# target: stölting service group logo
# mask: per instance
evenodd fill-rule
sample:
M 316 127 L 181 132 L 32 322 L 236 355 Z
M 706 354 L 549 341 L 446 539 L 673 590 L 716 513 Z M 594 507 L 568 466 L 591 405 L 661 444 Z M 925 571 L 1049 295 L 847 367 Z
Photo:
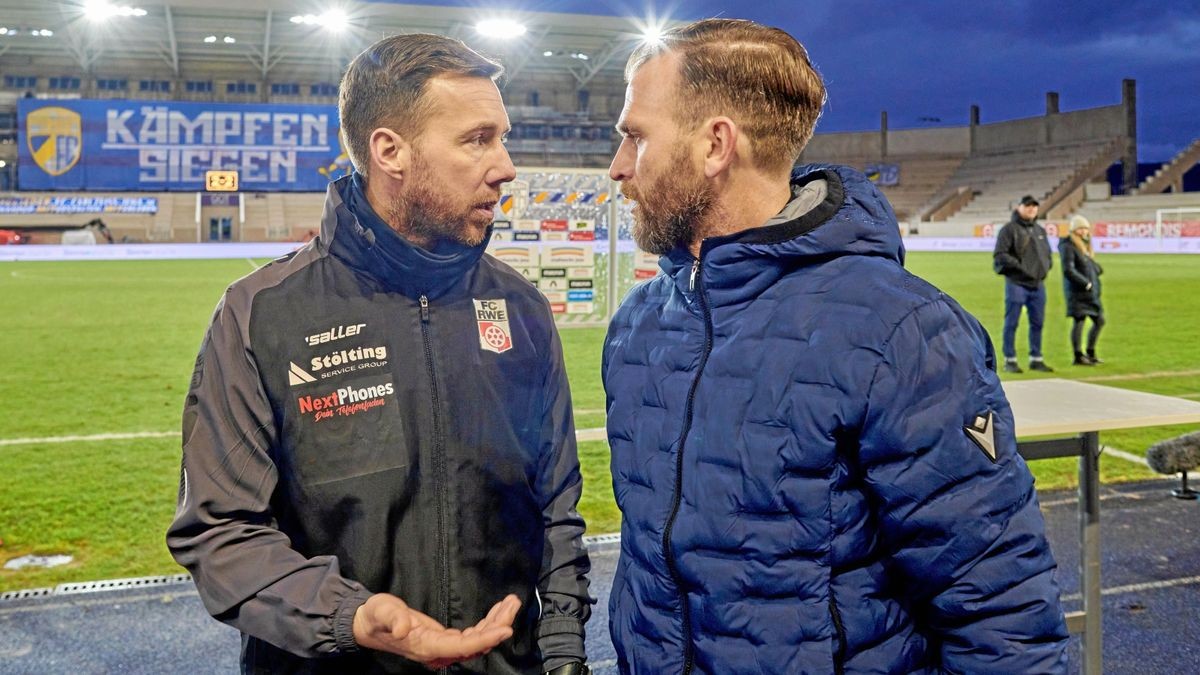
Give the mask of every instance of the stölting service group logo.
M 32 157 L 41 169 L 52 176 L 59 176 L 70 170 L 80 159 L 82 144 L 82 123 L 80 114 L 62 107 L 44 107 L 31 112 L 26 116 L 27 144 Z

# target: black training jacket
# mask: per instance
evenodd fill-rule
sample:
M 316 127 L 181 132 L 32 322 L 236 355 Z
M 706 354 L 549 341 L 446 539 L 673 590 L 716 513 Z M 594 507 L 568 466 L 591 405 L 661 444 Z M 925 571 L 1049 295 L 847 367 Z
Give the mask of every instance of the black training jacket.
M 166 539 L 173 556 L 191 572 L 208 612 L 243 632 L 244 672 L 428 673 L 414 662 L 357 647 L 352 634 L 353 613 L 373 592 L 390 592 L 450 627 L 471 626 L 508 593 L 524 601 L 512 640 L 451 672 L 528 674 L 571 660 L 583 660 L 583 627 L 590 613 L 583 522 L 576 510 L 581 488 L 570 400 L 560 344 L 547 301 L 520 275 L 475 247 L 437 255 L 403 244 L 401 256 L 383 256 L 373 233 L 345 202 L 358 194 L 347 178 L 330 185 L 319 238 L 232 284 L 219 304 L 199 353 L 184 411 L 182 472 L 178 508 Z
M 1010 221 L 999 230 L 995 244 L 993 266 L 996 273 L 1007 277 L 1015 283 L 1027 288 L 1036 289 L 1042 284 L 1053 264 L 1051 251 L 1045 231 L 1036 221 L 1024 221 L 1015 210 Z

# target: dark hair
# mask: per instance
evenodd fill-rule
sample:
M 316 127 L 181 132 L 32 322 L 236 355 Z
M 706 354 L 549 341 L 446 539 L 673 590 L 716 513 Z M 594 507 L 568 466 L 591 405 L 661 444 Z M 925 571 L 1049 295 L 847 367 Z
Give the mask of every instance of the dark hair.
M 712 115 L 727 114 L 746 131 L 758 166 L 776 171 L 791 167 L 811 137 L 826 98 L 825 86 L 802 45 L 785 31 L 746 20 L 706 19 L 667 31 L 660 42 L 647 42 L 634 51 L 627 62 L 625 77 L 629 82 L 637 69 L 653 57 L 669 52 L 680 56 L 680 91 L 676 92 L 676 117 L 682 124 L 694 127 Z
M 341 81 L 339 96 L 339 114 L 343 139 L 349 158 L 359 172 L 366 176 L 370 156 L 369 139 L 375 129 L 387 127 L 411 139 L 419 134 L 428 118 L 428 107 L 423 98 L 427 83 L 433 78 L 448 75 L 483 77 L 495 80 L 504 73 L 503 66 L 477 53 L 459 40 L 439 35 L 419 33 L 392 36 L 378 41 L 357 56 L 349 65 Z

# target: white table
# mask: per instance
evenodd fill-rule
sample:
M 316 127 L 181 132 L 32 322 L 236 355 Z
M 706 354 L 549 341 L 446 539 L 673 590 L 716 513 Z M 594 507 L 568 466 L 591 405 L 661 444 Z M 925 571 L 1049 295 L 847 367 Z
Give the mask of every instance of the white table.
M 1081 584 L 1083 610 L 1066 615 L 1069 632 L 1082 634 L 1081 663 L 1083 673 L 1098 675 L 1102 672 L 1102 655 L 1099 502 L 1099 431 L 1194 423 L 1200 423 L 1200 403 L 1171 397 L 1061 379 L 1041 379 L 1002 383 L 1013 410 L 1016 435 L 1021 437 L 1069 434 L 1068 438 L 1018 442 L 1018 450 L 1026 460 L 1079 456 L 1079 510 L 1081 541 Z

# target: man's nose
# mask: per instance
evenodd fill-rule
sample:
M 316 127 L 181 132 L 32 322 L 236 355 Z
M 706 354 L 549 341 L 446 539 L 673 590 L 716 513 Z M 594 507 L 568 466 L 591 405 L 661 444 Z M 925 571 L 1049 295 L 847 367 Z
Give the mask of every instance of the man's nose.
M 634 168 L 636 156 L 633 150 L 632 143 L 627 139 L 623 139 L 616 152 L 610 165 L 609 172 L 610 178 L 615 181 L 624 181 L 633 177 Z

